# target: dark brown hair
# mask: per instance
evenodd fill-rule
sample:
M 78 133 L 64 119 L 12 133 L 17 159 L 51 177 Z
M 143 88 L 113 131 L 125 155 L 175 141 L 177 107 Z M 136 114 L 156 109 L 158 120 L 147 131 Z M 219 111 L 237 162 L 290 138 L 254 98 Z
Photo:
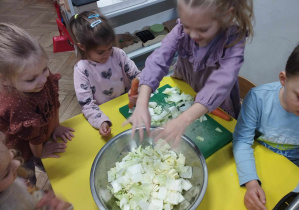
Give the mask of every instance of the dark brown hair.
M 81 58 L 86 59 L 86 52 L 99 46 L 105 46 L 109 44 L 115 44 L 115 34 L 113 29 L 110 23 L 107 18 L 100 14 L 98 10 L 92 10 L 90 11 L 85 11 L 79 14 L 72 16 L 70 20 L 70 31 L 71 35 L 74 40 L 75 46 L 79 43 L 85 47 L 85 51 L 81 50 L 78 46 L 77 48 L 80 54 Z M 93 27 L 91 25 L 93 22 L 100 20 L 101 22 Z
M 299 45 L 297 45 L 292 52 L 289 57 L 287 61 L 285 69 L 287 77 L 289 78 L 294 76 L 299 75 Z

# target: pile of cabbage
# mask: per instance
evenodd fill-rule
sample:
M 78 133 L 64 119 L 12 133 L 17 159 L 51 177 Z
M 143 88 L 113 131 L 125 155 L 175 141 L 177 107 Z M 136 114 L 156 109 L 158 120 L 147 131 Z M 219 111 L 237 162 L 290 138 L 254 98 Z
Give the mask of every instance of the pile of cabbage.
M 117 205 L 123 210 L 153 209 L 158 210 L 167 209 L 165 210 L 173 209 L 174 205 L 181 204 L 185 199 L 182 193 L 192 188 L 192 184 L 189 180 L 192 176 L 192 166 L 185 166 L 185 157 L 181 154 L 177 155 L 174 151 L 170 151 L 170 146 L 163 140 L 159 140 L 154 148 L 150 146 L 143 148 L 140 146 L 136 149 L 124 157 L 121 162 L 117 162 L 115 167 L 111 168 L 108 172 L 108 182 L 112 185 L 107 187 L 117 199 Z M 186 200 L 185 202 L 189 204 Z
M 194 101 L 193 97 L 190 95 L 184 93 L 180 93 L 180 89 L 176 87 L 172 87 L 174 88 L 167 88 L 161 93 L 168 95 L 165 99 L 166 102 L 172 106 L 162 109 L 162 106 L 157 104 L 156 102 L 149 102 L 149 112 L 151 116 L 151 125 L 156 126 L 160 126 L 165 124 L 169 119 L 173 119 L 177 117 L 183 112 L 193 105 Z

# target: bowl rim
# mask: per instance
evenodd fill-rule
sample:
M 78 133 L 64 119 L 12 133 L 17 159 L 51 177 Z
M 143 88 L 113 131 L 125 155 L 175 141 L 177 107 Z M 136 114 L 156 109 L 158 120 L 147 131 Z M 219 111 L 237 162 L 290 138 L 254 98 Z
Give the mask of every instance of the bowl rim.
M 104 210 L 108 210 L 107 209 L 101 202 L 101 201 L 98 196 L 95 187 L 95 171 L 98 161 L 103 154 L 106 149 L 110 147 L 118 137 L 127 133 L 131 133 L 129 132 L 133 129 L 128 129 L 118 134 L 113 137 L 106 143 L 104 145 L 100 150 L 96 156 L 93 162 L 90 173 L 90 187 L 93 198 L 95 202 L 99 209 Z M 188 142 L 198 155 L 202 163 L 203 171 L 203 182 L 201 192 L 198 198 L 194 204 L 189 210 L 194 210 L 198 207 L 202 200 L 206 192 L 207 187 L 208 183 L 208 171 L 206 162 L 204 157 L 196 145 L 190 138 L 185 135 L 181 135 L 183 139 Z M 160 127 L 151 126 L 150 129 L 162 129 L 164 128 Z M 136 128 L 135 132 L 136 132 L 140 129 L 144 129 L 145 131 L 145 127 L 139 127 L 141 128 Z

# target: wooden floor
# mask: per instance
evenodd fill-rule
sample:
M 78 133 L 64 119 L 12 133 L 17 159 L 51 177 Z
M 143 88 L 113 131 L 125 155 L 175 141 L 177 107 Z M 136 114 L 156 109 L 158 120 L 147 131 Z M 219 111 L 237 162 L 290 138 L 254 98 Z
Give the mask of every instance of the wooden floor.
M 54 7 L 53 0 L 0 0 L 0 22 L 12 23 L 24 29 L 37 39 L 48 55 L 49 59 L 49 68 L 54 73 L 60 73 L 62 77 L 59 83 L 60 91 L 60 97 L 59 97 L 61 104 L 60 111 L 60 123 L 82 112 L 76 97 L 73 84 L 73 67 L 76 62 L 76 56 L 74 51 L 70 52 L 53 53 L 53 43 L 52 38 L 59 35 L 56 23 L 57 14 Z M 37 177 L 38 175 L 37 183 L 38 187 L 45 189 L 49 189 L 50 187 L 46 174 L 37 170 Z

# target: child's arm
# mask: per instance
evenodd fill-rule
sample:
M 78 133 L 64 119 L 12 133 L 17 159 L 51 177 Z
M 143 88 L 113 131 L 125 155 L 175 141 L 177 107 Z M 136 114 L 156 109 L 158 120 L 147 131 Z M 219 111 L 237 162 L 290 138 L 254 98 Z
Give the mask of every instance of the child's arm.
M 29 145 L 32 152 L 35 157 L 42 158 L 58 158 L 61 156 L 54 154 L 57 153 L 61 153 L 65 152 L 66 146 L 66 144 L 64 143 L 60 143 L 48 141 L 43 144 L 39 144 L 35 145 L 29 142 Z
M 121 59 L 121 65 L 124 71 L 128 77 L 131 83 L 134 78 L 140 78 L 140 73 L 141 73 L 134 62 L 129 58 L 123 50 L 117 48 L 115 49 L 119 51 L 120 61 Z
M 236 162 L 238 175 L 239 179 L 239 184 L 242 186 L 246 186 L 247 190 L 244 199 L 245 206 L 249 209 L 266 209 L 265 207 L 266 199 L 265 194 L 259 183 L 260 182 L 257 173 L 256 169 L 255 162 L 252 145 L 254 141 L 255 131 L 259 123 L 259 115 L 258 106 L 255 95 L 250 91 L 247 95 L 243 102 L 241 110 L 233 136 L 233 149 L 234 157 Z
M 243 185 L 249 181 L 254 180 L 258 180 L 256 169 L 255 162 L 252 145 L 254 141 L 255 131 L 258 125 L 259 116 L 256 98 L 250 90 L 242 103 L 242 106 L 233 135 L 233 149 L 234 157 L 236 162 L 240 185 Z
M 230 96 L 232 90 L 237 82 L 238 78 L 238 74 L 240 69 L 243 64 L 244 60 L 244 51 L 245 47 L 244 46 L 245 38 L 238 43 L 232 47 L 225 49 L 224 55 L 219 60 L 219 68 L 211 71 L 211 72 L 207 78 L 204 85 L 197 94 L 194 101 L 200 103 L 208 108 L 210 112 L 214 110 L 220 106 L 226 98 Z
M 138 79 L 137 90 L 139 85 L 140 72 L 134 62 L 127 56 L 123 50 L 116 48 L 115 47 L 115 52 L 116 50 L 119 54 L 121 65 L 122 70 L 126 75 L 128 79 L 129 80 L 123 80 L 124 82 L 125 87 L 133 87 L 130 85 L 132 85 L 135 78 L 137 78 Z M 128 92 L 129 99 L 130 103 L 129 103 L 129 108 L 132 108 L 130 105 L 135 105 L 138 97 L 138 91 L 136 94 L 132 95 L 131 92 L 131 88 Z
M 100 110 L 99 106 L 94 98 L 93 94 L 93 90 L 90 86 L 89 77 L 90 76 L 86 69 L 77 65 L 74 68 L 74 83 L 76 95 L 79 102 L 82 108 L 82 111 L 84 115 L 92 126 L 97 129 L 100 129 L 101 125 L 106 121 L 110 128 L 112 124 L 109 118 Z M 99 91 L 101 90 L 96 90 Z
M 150 115 L 148 109 L 148 104 L 150 96 L 152 92 L 152 90 L 149 86 L 145 85 L 141 85 L 140 87 L 139 94 L 139 98 L 138 96 L 136 107 L 133 113 L 130 118 L 123 123 L 123 126 L 129 123 L 130 121 L 132 124 L 132 137 L 134 136 L 135 130 L 136 128 L 140 127 L 145 126 L 148 134 L 150 133 L 150 124 L 151 120 Z M 144 129 L 139 129 L 140 137 L 141 141 L 142 140 L 144 135 L 143 130 Z

